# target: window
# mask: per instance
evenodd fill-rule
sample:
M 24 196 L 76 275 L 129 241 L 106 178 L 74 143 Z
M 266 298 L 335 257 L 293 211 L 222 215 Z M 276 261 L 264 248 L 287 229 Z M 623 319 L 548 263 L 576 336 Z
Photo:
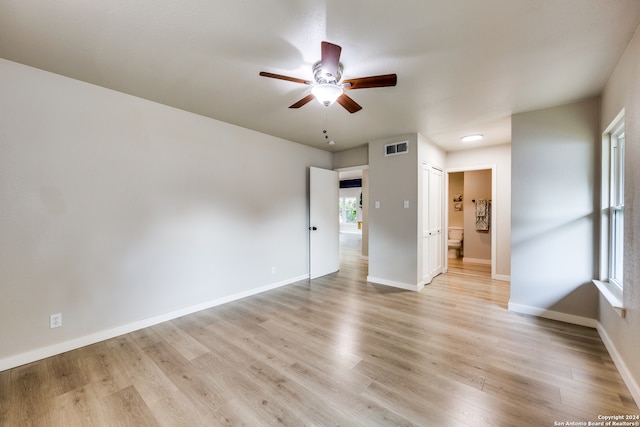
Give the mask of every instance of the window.
M 339 206 L 340 224 L 346 224 L 350 223 L 355 224 L 357 219 L 357 209 L 356 207 L 358 202 L 356 197 L 339 197 Z
M 609 187 L 609 235 L 608 244 L 609 248 L 608 271 L 608 278 L 610 282 L 621 288 L 623 287 L 623 264 L 624 242 L 624 144 L 625 140 L 624 125 L 624 121 L 620 120 L 617 124 L 616 122 L 612 132 L 609 135 L 610 144 Z
M 625 155 L 625 132 L 624 109 L 609 126 L 603 134 L 602 156 L 601 229 L 601 246 L 600 281 L 609 282 L 611 291 L 621 296 L 624 282 L 623 271 L 624 249 L 624 177 Z
M 624 281 L 623 272 L 624 250 L 624 176 L 625 154 L 625 134 L 624 109 L 605 131 L 602 138 L 601 208 L 600 269 L 599 278 L 592 280 L 594 284 L 616 312 L 623 318 L 626 314 L 626 308 L 623 301 L 623 285 Z

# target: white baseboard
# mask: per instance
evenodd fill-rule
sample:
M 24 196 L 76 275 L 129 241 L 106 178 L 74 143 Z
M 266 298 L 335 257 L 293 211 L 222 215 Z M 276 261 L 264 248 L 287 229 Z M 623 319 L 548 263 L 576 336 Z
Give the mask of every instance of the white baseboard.
M 613 342 L 602 325 L 598 321 L 597 326 L 597 330 L 620 375 L 627 386 L 636 404 L 640 407 L 640 386 L 627 367 L 619 353 Z
M 177 318 L 240 299 L 281 287 L 301 280 L 308 279 L 310 275 L 306 274 L 297 277 L 230 295 L 206 302 L 142 320 L 125 325 L 95 333 L 16 355 L 0 359 L 0 372 L 9 369 L 89 345 L 119 336 Z
M 463 257 L 463 263 L 469 263 L 478 264 L 491 265 L 491 260 L 481 259 L 477 259 L 465 257 Z
M 510 275 L 502 275 L 496 274 L 495 279 L 496 280 L 510 282 Z
M 383 279 L 370 276 L 367 276 L 367 282 L 379 284 L 387 286 L 394 287 L 411 291 L 420 291 L 425 285 L 422 283 L 415 285 Z
M 509 302 L 508 307 L 509 310 L 517 313 L 526 314 L 545 318 L 592 328 L 597 328 L 597 320 L 595 319 L 554 311 L 540 308 L 516 304 Z

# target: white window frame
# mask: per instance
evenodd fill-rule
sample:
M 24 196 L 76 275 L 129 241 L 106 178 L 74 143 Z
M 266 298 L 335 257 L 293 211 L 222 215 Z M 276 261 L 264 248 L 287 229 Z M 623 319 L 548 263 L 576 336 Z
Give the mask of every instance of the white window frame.
M 339 220 L 340 224 L 357 224 L 358 218 L 358 198 L 354 195 L 340 195 L 339 198 Z M 347 222 L 347 199 L 351 199 L 355 200 L 355 205 L 356 217 L 353 222 Z
M 609 179 L 609 204 L 608 209 L 609 213 L 608 260 L 608 281 L 623 290 L 624 288 L 623 266 L 624 248 L 624 143 L 625 140 L 624 117 L 621 122 L 615 124 L 613 131 L 609 135 L 610 156 Z
M 623 270 L 624 248 L 624 131 L 624 110 L 622 110 L 606 129 L 602 136 L 601 204 L 600 227 L 600 269 L 599 278 L 592 281 L 611 306 L 624 318 L 626 311 L 623 302 L 624 283 Z

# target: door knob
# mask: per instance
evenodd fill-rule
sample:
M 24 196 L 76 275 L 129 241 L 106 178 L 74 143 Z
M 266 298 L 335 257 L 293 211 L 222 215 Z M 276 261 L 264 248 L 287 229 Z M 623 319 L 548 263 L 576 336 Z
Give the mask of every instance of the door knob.
M 310 229 L 308 230 L 316 231 L 317 229 L 317 227 L 313 226 L 308 228 Z

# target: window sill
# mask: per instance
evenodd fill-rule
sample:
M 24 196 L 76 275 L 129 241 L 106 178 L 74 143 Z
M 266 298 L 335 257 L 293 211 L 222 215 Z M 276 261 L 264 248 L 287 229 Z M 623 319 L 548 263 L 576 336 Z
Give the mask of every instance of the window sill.
M 622 297 L 619 290 L 614 285 L 610 283 L 597 280 L 593 280 L 594 285 L 598 288 L 599 291 L 609 303 L 616 312 L 623 318 L 625 317 L 626 313 L 626 309 L 623 304 Z

